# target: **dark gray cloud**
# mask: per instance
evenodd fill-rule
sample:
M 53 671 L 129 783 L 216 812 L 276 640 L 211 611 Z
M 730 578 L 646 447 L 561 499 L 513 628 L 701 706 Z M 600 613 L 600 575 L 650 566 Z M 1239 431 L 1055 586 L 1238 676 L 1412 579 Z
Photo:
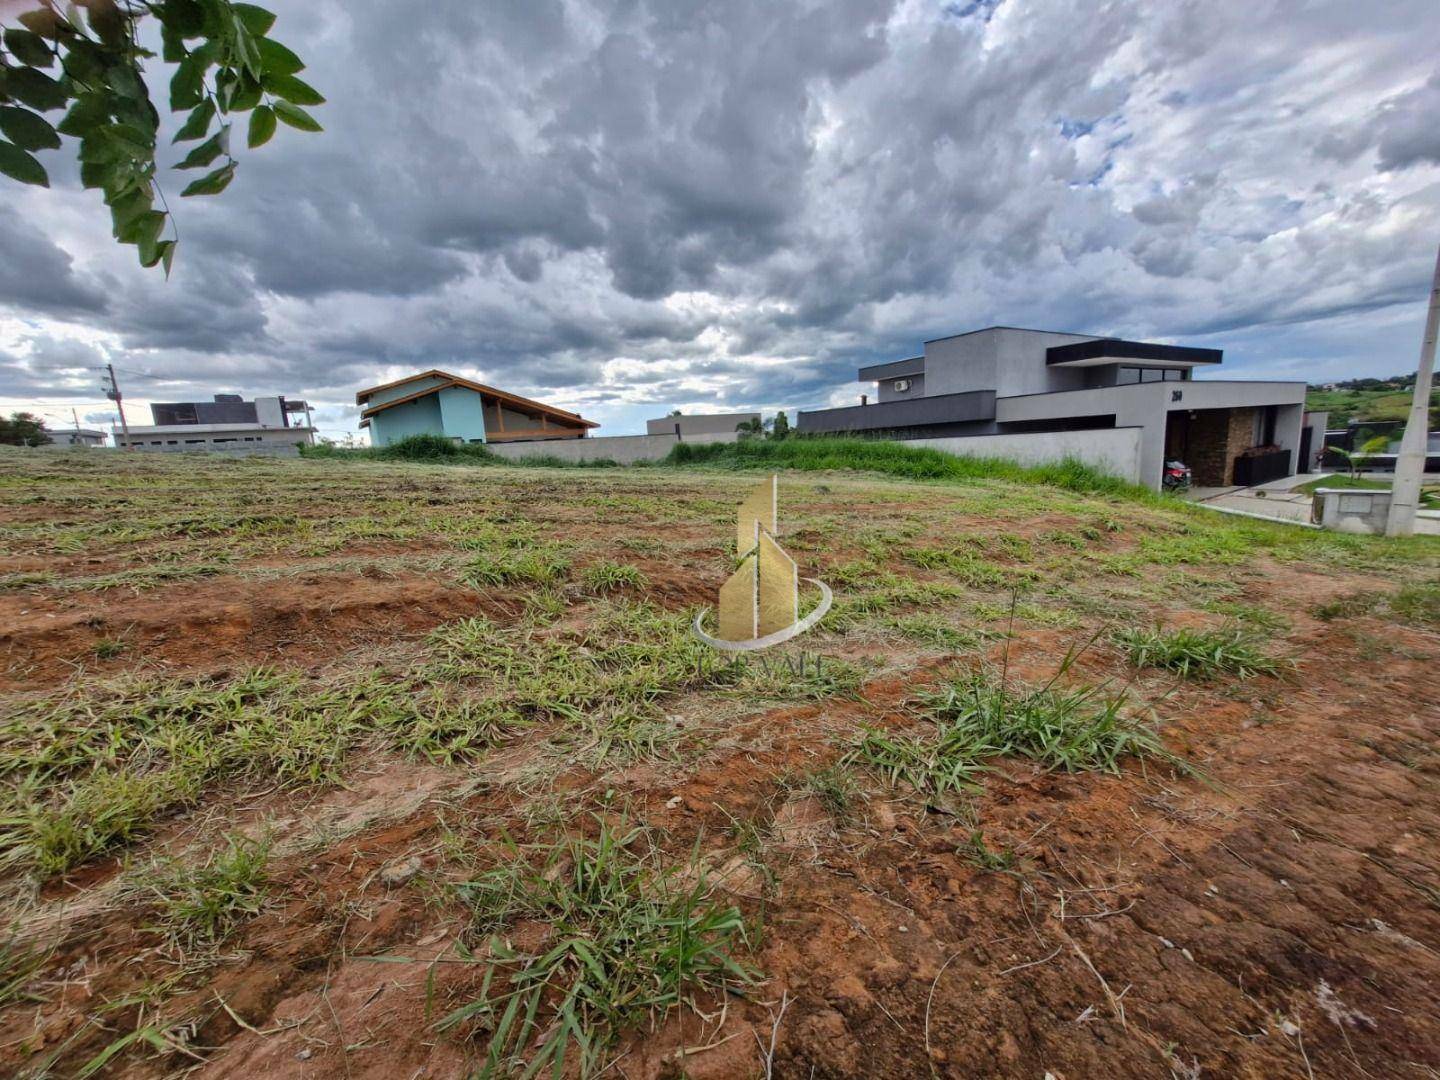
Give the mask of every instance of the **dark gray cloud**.
M 228 391 L 304 395 L 319 404 L 322 423 L 354 427 L 353 391 L 417 367 L 443 366 L 590 412 L 617 432 L 652 407 L 805 407 L 853 397 L 856 365 L 913 353 L 923 339 L 995 322 L 1223 342 L 1229 362 L 1255 374 L 1271 363 L 1292 373 L 1307 349 L 1317 376 L 1396 371 L 1413 362 L 1401 328 L 1422 297 L 1440 215 L 1440 12 L 1430 0 L 1364 5 L 1318 0 L 1301 17 L 1283 0 L 1122 1 L 758 0 L 449 0 L 422 5 L 283 0 L 274 33 L 310 62 L 306 78 L 328 95 L 322 136 L 281 129 L 271 146 L 244 155 L 236 181 L 220 199 L 178 205 L 182 247 L 169 283 L 108 243 L 105 211 L 57 164 L 52 191 L 8 187 L 0 215 L 0 398 L 57 401 L 93 397 L 93 367 L 109 359 L 129 371 L 137 401 Z

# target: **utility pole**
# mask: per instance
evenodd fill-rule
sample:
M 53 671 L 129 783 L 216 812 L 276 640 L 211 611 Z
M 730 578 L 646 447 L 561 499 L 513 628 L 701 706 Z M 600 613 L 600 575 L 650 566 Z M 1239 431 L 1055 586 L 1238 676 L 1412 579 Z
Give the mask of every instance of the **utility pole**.
M 102 385 L 108 398 L 117 404 L 123 432 L 127 449 L 134 450 L 134 446 L 130 439 L 123 404 L 122 395 L 117 383 L 112 363 L 107 363 L 106 368 L 108 375 L 102 380 Z
M 1440 334 L 1440 251 L 1437 258 L 1411 408 L 1396 462 L 1386 529 L 1386 536 L 1407 536 L 1413 533 L 1422 477 L 1427 455 L 1430 400 L 1437 339 Z

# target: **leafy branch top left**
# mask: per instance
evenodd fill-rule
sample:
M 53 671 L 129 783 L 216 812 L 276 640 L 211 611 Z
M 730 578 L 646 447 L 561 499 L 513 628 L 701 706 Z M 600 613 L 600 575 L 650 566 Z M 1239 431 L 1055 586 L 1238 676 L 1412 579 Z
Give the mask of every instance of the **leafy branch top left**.
M 161 119 L 144 80 L 145 64 L 156 60 L 156 53 L 140 45 L 137 28 L 144 17 L 157 20 L 162 46 L 159 62 L 174 66 L 169 88 L 169 110 L 187 115 L 172 141 L 197 143 L 175 169 L 208 169 L 180 192 L 182 196 L 216 195 L 233 180 L 237 163 L 231 152 L 231 127 L 237 114 L 248 113 L 247 144 L 254 149 L 270 140 L 280 122 L 301 131 L 318 132 L 322 127 L 307 109 L 325 103 L 322 95 L 298 76 L 305 66 L 292 50 L 269 36 L 276 16 L 258 5 L 227 0 L 76 0 L 62 8 L 57 0 L 34 0 L 32 6 L 7 19 L 0 38 L 0 173 L 20 182 L 49 187 L 49 177 L 36 153 L 61 148 L 63 135 L 77 141 L 81 180 L 87 189 L 98 189 L 111 212 L 115 240 L 136 246 L 141 265 L 170 271 L 178 239 L 175 226 L 156 176 L 156 144 Z M 44 114 L 63 111 L 63 117 L 54 125 Z

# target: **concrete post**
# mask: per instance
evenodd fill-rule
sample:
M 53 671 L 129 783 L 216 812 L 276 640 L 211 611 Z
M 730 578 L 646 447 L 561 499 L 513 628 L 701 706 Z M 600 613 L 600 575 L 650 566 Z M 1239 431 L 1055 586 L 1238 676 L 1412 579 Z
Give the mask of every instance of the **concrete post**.
M 1429 406 L 1437 338 L 1440 334 L 1440 250 L 1437 259 L 1410 413 L 1397 458 L 1386 530 L 1386 536 L 1407 536 L 1413 533 L 1427 448 L 1429 423 Z

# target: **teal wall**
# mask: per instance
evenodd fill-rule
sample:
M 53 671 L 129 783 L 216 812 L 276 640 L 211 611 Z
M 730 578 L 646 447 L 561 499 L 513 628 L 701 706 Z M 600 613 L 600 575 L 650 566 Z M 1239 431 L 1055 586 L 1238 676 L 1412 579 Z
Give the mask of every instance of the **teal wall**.
M 483 400 L 478 392 L 461 387 L 449 387 L 438 392 L 385 409 L 370 418 L 371 444 L 377 446 L 383 446 L 416 434 L 436 434 L 468 442 L 485 440 Z
M 436 394 L 427 396 L 386 409 L 370 418 L 371 445 L 384 446 L 401 439 L 418 434 L 444 434 L 440 405 Z
M 448 436 L 461 439 L 467 442 L 485 442 L 485 428 L 483 398 L 478 392 L 464 387 L 453 386 L 442 390 L 437 394 L 444 432 Z

